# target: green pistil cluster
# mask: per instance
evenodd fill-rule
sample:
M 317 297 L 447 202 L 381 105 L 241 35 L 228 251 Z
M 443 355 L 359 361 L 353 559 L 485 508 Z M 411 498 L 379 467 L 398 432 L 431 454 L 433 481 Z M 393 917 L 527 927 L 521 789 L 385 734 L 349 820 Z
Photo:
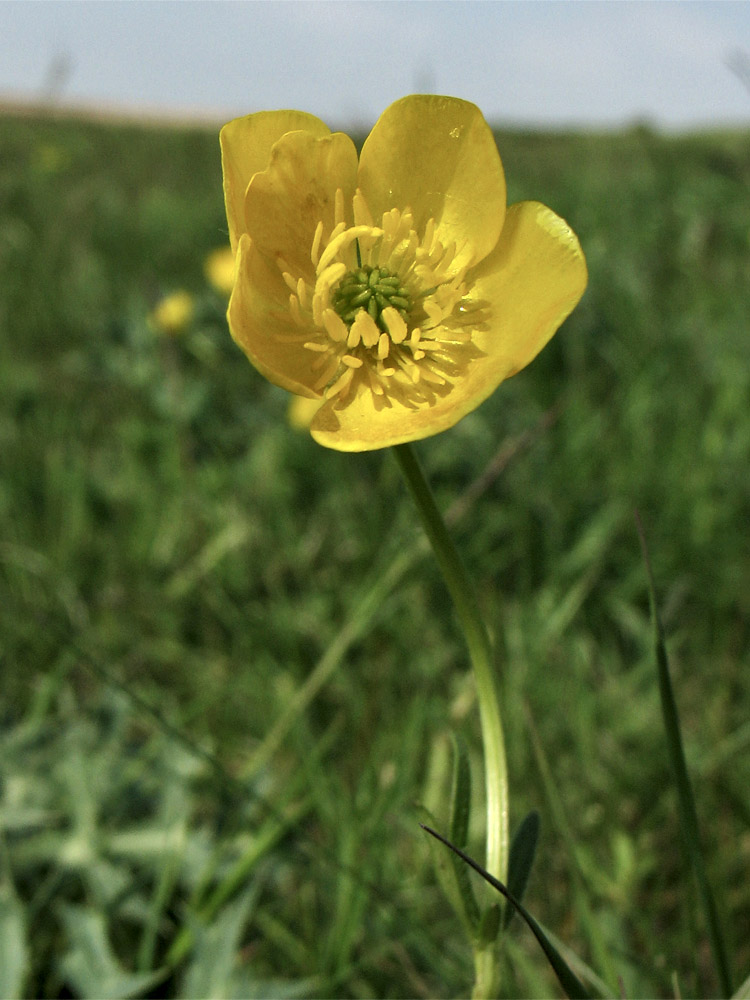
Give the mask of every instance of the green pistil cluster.
M 391 273 L 388 269 L 364 265 L 344 275 L 332 296 L 331 303 L 334 309 L 347 325 L 350 327 L 360 309 L 366 310 L 382 331 L 387 332 L 387 328 L 382 318 L 382 311 L 390 306 L 396 309 L 406 321 L 412 307 L 411 297 L 406 289 L 400 285 L 399 277 Z

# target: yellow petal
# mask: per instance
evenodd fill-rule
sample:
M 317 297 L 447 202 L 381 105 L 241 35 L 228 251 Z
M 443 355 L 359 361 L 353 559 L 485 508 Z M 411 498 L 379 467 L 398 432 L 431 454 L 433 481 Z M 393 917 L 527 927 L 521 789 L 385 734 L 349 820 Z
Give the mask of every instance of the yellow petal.
M 357 154 L 351 139 L 342 133 L 335 133 L 319 139 L 310 132 L 287 133 L 273 147 L 267 169 L 254 175 L 248 187 L 245 199 L 246 230 L 259 250 L 273 260 L 282 259 L 295 278 L 304 277 L 312 280 L 315 270 L 310 256 L 318 224 L 322 220 L 327 234 L 334 228 L 336 190 L 340 187 L 344 196 L 344 204 L 350 206 L 356 184 Z
M 321 398 L 309 398 L 295 395 L 291 397 L 287 412 L 287 418 L 291 427 L 296 430 L 303 431 L 308 431 L 312 420 L 315 414 L 320 407 L 321 403 Z
M 373 450 L 428 437 L 452 426 L 480 402 L 467 404 L 461 387 L 457 385 L 452 393 L 429 406 L 414 410 L 392 401 L 389 407 L 367 389 L 360 389 L 356 397 L 342 409 L 337 410 L 335 398 L 324 403 L 313 418 L 311 425 L 311 434 L 318 443 L 335 450 L 350 452 Z
M 491 306 L 489 329 L 476 334 L 475 342 L 499 368 L 507 368 L 507 377 L 519 371 L 532 361 L 579 302 L 587 283 L 586 262 L 578 240 L 566 222 L 545 206 L 528 200 L 509 207 L 501 237 L 495 250 L 478 268 L 467 275 L 467 284 L 471 286 L 470 298 L 489 302 Z
M 245 233 L 238 244 L 237 275 L 228 308 L 227 317 L 232 337 L 243 350 L 253 365 L 270 381 L 295 394 L 311 397 L 321 395 L 312 389 L 321 372 L 312 367 L 317 355 L 301 346 L 315 336 L 314 328 L 302 329 L 291 320 L 289 309 L 289 291 L 278 269 L 256 250 L 249 237 Z
M 503 169 L 492 132 L 476 105 L 457 99 L 432 95 L 414 95 L 397 101 L 384 111 L 365 143 L 360 157 L 359 184 L 377 224 L 382 213 L 393 208 L 412 208 L 417 232 L 422 232 L 430 218 L 435 219 L 437 235 L 445 247 L 455 241 L 458 250 L 456 265 L 479 262 L 496 244 L 503 225 L 506 202 L 506 190 Z
M 233 120 L 221 128 L 220 139 L 225 201 L 231 248 L 236 251 L 239 237 L 244 230 L 244 200 L 246 189 L 253 175 L 267 166 L 273 144 L 286 133 L 291 131 L 304 130 L 318 136 L 329 135 L 330 129 L 315 116 L 299 111 L 283 110 L 268 112 L 259 112 Z

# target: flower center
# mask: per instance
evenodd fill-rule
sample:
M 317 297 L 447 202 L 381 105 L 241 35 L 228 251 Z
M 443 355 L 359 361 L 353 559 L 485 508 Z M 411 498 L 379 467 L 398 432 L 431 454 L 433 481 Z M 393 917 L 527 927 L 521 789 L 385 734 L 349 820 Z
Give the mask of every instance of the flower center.
M 311 352 L 310 368 L 317 376 L 310 385 L 339 409 L 348 405 L 362 390 L 371 392 L 375 407 L 391 407 L 395 402 L 412 410 L 431 405 L 447 394 L 464 375 L 469 364 L 483 353 L 473 341 L 473 334 L 487 325 L 487 304 L 469 298 L 465 279 L 469 264 L 456 264 L 456 244 L 444 245 L 437 236 L 434 220 L 429 220 L 422 233 L 415 232 L 412 211 L 394 208 L 384 213 L 380 225 L 375 225 L 363 195 L 357 190 L 352 202 L 353 226 L 346 222 L 343 191 L 336 191 L 334 227 L 326 236 L 324 222 L 318 222 L 310 252 L 312 270 L 303 276 L 294 275 L 282 259 L 277 262 L 290 292 L 289 309 L 298 332 L 283 337 Z
M 408 320 L 412 307 L 412 298 L 407 288 L 401 284 L 401 278 L 386 268 L 364 265 L 353 271 L 347 272 L 341 280 L 331 296 L 331 305 L 347 326 L 351 327 L 360 309 L 364 309 L 384 333 L 389 331 L 382 314 L 387 307 L 394 307 L 403 320 Z

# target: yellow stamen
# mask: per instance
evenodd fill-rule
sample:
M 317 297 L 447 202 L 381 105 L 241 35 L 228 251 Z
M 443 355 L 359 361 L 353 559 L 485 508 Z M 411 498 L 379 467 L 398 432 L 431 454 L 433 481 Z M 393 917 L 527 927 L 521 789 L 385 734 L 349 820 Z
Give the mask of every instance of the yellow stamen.
M 424 351 L 432 351 L 444 349 L 446 346 L 445 342 L 433 340 L 422 340 L 420 343 L 420 349 Z
M 377 325 L 370 315 L 362 309 L 360 309 L 351 328 L 351 332 L 357 331 L 357 333 L 365 347 L 369 348 L 374 346 L 378 343 L 381 332 Z
M 312 311 L 314 323 L 318 327 L 322 327 L 324 324 L 323 316 L 328 304 L 327 297 L 327 289 L 323 295 L 316 290 L 312 302 Z
M 317 267 L 319 256 L 323 232 L 323 223 L 321 219 L 317 225 L 313 241 L 311 252 L 311 261 L 314 267 Z
M 353 198 L 353 208 L 355 225 L 365 225 L 369 227 L 373 227 L 373 220 L 368 206 L 360 190 L 358 188 Z
M 414 410 L 445 395 L 473 358 L 481 353 L 472 342 L 477 327 L 486 322 L 485 310 L 467 299 L 472 288 L 465 283 L 466 265 L 455 269 L 456 243 L 441 243 L 434 218 L 428 221 L 421 236 L 415 230 L 412 210 L 394 208 L 384 213 L 377 227 L 361 190 L 357 190 L 348 207 L 342 189 L 336 189 L 333 209 L 334 225 L 328 236 L 325 221 L 317 223 L 310 248 L 310 259 L 315 272 L 314 284 L 296 276 L 280 257 L 276 259 L 289 293 L 290 317 L 300 332 L 294 340 L 310 353 L 311 387 L 334 401 L 340 410 L 363 388 L 371 394 L 378 408 L 400 405 Z
M 320 271 L 316 284 L 316 288 L 320 290 L 324 287 L 328 290 L 338 281 L 343 277 L 347 269 L 346 265 L 342 262 L 337 262 L 332 264 L 328 267 Z
M 290 312 L 295 323 L 299 326 L 304 326 L 305 324 L 301 311 L 299 300 L 295 294 L 291 294 L 289 298 L 290 304 Z
M 343 342 L 347 339 L 349 331 L 346 325 L 338 314 L 331 308 L 326 308 L 323 313 L 323 322 L 328 333 L 332 341 L 339 343 Z
M 446 384 L 445 379 L 435 372 L 427 365 L 422 365 L 420 368 L 422 378 L 426 381 L 438 385 L 442 385 Z
M 361 335 L 360 328 L 356 323 L 350 328 L 346 343 L 348 348 L 353 348 L 359 345 L 361 341 Z
M 337 359 L 331 359 L 328 366 L 323 371 L 313 386 L 314 391 L 319 391 L 329 383 L 338 370 L 339 366 Z
M 396 344 L 400 344 L 406 339 L 408 331 L 407 326 L 403 318 L 397 310 L 392 306 L 388 306 L 382 312 L 382 318 L 390 335 L 391 340 Z
M 331 233 L 328 239 L 328 243 L 329 242 L 337 237 L 346 230 L 346 223 L 342 221 L 337 223 Z
M 345 224 L 345 217 L 344 194 L 342 188 L 337 188 L 335 193 L 334 214 L 335 222 L 336 226 L 343 225 Z
M 354 370 L 348 367 L 345 372 L 330 386 L 326 392 L 326 396 L 330 398 L 338 394 L 346 395 L 345 391 L 351 383 L 354 376 Z
M 316 353 L 314 359 L 311 363 L 311 367 L 313 371 L 318 371 L 325 368 L 330 368 L 332 360 L 328 351 L 320 353 Z M 334 371 L 339 367 L 337 365 Z
M 376 238 L 382 235 L 382 230 L 363 225 L 352 227 L 340 233 L 330 240 L 317 265 L 317 270 L 320 275 L 340 253 L 356 240 L 370 236 Z

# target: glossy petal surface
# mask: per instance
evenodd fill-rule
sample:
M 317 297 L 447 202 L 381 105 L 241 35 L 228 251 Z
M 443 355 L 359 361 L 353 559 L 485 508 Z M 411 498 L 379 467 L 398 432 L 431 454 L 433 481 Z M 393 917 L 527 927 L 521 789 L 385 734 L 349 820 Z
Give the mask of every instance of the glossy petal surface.
M 503 168 L 491 130 L 477 107 L 469 102 L 432 95 L 414 95 L 395 102 L 380 117 L 363 147 L 360 160 L 359 183 L 375 218 L 395 205 L 413 209 L 416 230 L 422 230 L 430 218 L 434 218 L 439 236 L 445 245 L 455 241 L 459 248 L 458 263 L 478 262 L 495 246 L 503 225 L 506 203 L 506 189 Z
M 288 290 L 278 269 L 256 250 L 248 236 L 244 234 L 240 240 L 238 251 L 237 279 L 229 302 L 228 319 L 232 336 L 258 370 L 270 381 L 297 395 L 320 396 L 310 388 L 316 377 L 310 353 L 303 350 L 301 343 L 306 338 L 290 322 L 286 308 Z
M 507 368 L 507 377 L 519 371 L 534 359 L 578 303 L 587 285 L 587 267 L 578 239 L 566 222 L 545 206 L 528 200 L 509 207 L 501 237 L 495 250 L 476 270 L 472 277 L 471 297 L 492 303 L 493 320 L 489 330 L 477 332 L 477 344 L 503 368 Z
M 273 260 L 280 259 L 297 275 L 311 276 L 313 268 L 310 252 L 318 222 L 322 220 L 327 230 L 333 229 L 336 191 L 340 188 L 350 204 L 355 189 L 357 166 L 356 150 L 350 138 L 340 132 L 319 139 L 308 132 L 293 132 L 285 135 L 273 146 L 266 169 L 254 175 L 248 187 L 245 199 L 245 229 L 259 250 Z
M 254 173 L 266 168 L 272 147 L 284 134 L 291 131 L 304 130 L 315 136 L 322 136 L 330 133 L 330 129 L 316 117 L 304 112 L 289 110 L 259 112 L 236 119 L 225 125 L 220 131 L 220 141 L 225 201 L 231 248 L 236 251 L 240 235 L 244 230 L 244 200 L 247 187 Z

